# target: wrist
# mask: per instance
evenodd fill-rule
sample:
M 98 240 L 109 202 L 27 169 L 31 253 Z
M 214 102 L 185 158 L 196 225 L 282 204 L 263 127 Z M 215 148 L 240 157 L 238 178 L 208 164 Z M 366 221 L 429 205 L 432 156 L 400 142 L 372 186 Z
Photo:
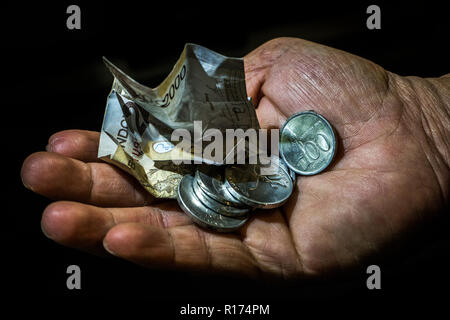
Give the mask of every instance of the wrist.
M 394 75 L 396 91 L 404 105 L 404 119 L 405 123 L 410 129 L 411 133 L 420 143 L 429 163 L 433 170 L 440 185 L 444 200 L 448 205 L 450 196 L 449 192 L 450 176 L 449 170 L 450 162 L 450 75 L 436 78 L 402 77 Z

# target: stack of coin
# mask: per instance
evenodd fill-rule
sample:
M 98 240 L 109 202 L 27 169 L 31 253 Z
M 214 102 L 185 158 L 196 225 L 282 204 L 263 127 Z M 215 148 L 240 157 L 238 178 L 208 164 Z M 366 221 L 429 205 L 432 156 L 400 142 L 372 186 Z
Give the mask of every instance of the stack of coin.
M 273 172 L 262 174 L 264 168 L 268 168 L 258 164 L 252 164 L 225 166 L 213 166 L 203 167 L 196 172 L 195 176 L 185 175 L 178 186 L 177 200 L 180 206 L 193 221 L 201 226 L 221 232 L 230 232 L 238 229 L 244 225 L 254 208 L 270 209 L 283 205 L 292 193 L 295 180 L 295 173 L 302 175 L 311 175 L 319 173 L 329 165 L 335 153 L 336 141 L 332 127 L 325 118 L 312 111 L 307 111 L 292 115 L 281 129 L 280 144 L 280 151 L 282 158 L 274 155 L 270 156 L 270 165 Z
M 237 165 L 221 167 L 217 166 L 204 167 L 196 172 L 195 176 L 185 175 L 178 186 L 178 201 L 182 209 L 199 225 L 221 232 L 228 232 L 236 230 L 245 224 L 254 208 L 272 208 L 280 206 L 288 199 L 293 190 L 293 181 L 291 172 L 278 157 L 272 156 L 271 159 L 277 159 L 278 168 L 269 175 L 260 175 L 261 165 Z

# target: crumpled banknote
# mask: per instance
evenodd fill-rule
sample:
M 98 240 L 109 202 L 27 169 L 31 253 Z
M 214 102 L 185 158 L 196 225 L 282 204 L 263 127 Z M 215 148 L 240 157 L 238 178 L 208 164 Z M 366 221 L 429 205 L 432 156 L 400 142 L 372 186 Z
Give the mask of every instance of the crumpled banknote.
M 243 58 L 229 58 L 198 45 L 186 44 L 179 59 L 166 79 L 157 88 L 149 88 L 135 81 L 106 59 L 103 60 L 114 77 L 112 89 L 108 97 L 100 138 L 98 157 L 123 169 L 135 177 L 149 193 L 159 198 L 175 198 L 177 186 L 183 175 L 195 172 L 196 165 L 191 162 L 199 163 L 220 164 L 193 151 L 178 148 L 178 144 L 170 139 L 175 129 L 186 129 L 195 140 L 195 121 L 202 122 L 201 130 L 216 129 L 224 133 L 226 129 L 258 129 L 259 125 L 253 105 L 246 92 Z M 178 165 L 174 160 L 188 160 Z

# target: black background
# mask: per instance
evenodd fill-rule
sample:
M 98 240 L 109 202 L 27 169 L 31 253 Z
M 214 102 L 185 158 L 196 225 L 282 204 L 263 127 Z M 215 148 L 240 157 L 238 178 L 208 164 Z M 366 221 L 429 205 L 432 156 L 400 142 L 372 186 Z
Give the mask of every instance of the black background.
M 96 257 L 63 247 L 45 238 L 40 229 L 40 215 L 50 201 L 25 189 L 20 181 L 20 167 L 27 155 L 44 149 L 49 136 L 56 131 L 75 128 L 93 130 L 100 130 L 107 95 L 113 80 L 102 63 L 101 57 L 105 56 L 140 82 L 154 87 L 167 75 L 187 42 L 193 42 L 229 56 L 242 56 L 266 41 L 279 36 L 299 37 L 350 52 L 376 62 L 390 71 L 405 75 L 436 77 L 449 72 L 449 14 L 442 5 L 428 1 L 421 4 L 409 2 L 391 4 L 375 1 L 381 8 L 382 30 L 367 30 L 366 25 L 366 8 L 371 2 L 352 4 L 313 2 L 286 2 L 269 0 L 256 3 L 212 1 L 202 3 L 150 2 L 115 2 L 59 1 L 52 4 L 16 2 L 2 3 L 1 18 L 2 82 L 1 101 L 3 114 L 1 131 L 3 138 L 2 161 L 5 210 L 1 225 L 3 238 L 1 288 L 8 298 L 1 300 L 19 312 L 27 310 L 29 305 L 37 306 L 32 309 L 49 315 L 56 314 L 55 306 L 64 305 L 73 311 L 86 304 L 105 310 L 114 310 L 123 307 L 143 310 L 150 319 L 154 312 L 164 312 L 167 318 L 175 318 L 183 304 L 218 305 L 225 303 L 270 303 L 272 317 L 294 312 L 300 317 L 305 311 L 341 313 L 361 312 L 361 316 L 394 307 L 400 313 L 422 310 L 429 312 L 444 308 L 448 300 L 449 235 L 447 230 L 450 225 L 445 213 L 436 224 L 416 235 L 407 247 L 386 259 L 373 261 L 382 268 L 382 289 L 369 291 L 366 287 L 366 265 L 338 278 L 299 282 L 271 283 L 219 276 L 201 275 L 163 270 L 146 270 L 124 261 Z M 80 265 L 82 272 L 82 290 L 69 291 L 66 287 L 66 267 L 72 264 Z M 81 30 L 67 30 L 66 25 L 66 7 L 74 3 L 81 7 Z

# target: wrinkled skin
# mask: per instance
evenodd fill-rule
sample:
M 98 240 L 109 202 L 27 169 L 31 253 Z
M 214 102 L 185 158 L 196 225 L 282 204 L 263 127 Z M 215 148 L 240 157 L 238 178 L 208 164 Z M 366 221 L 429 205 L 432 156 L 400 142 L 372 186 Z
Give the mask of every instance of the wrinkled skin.
M 327 118 L 337 131 L 339 151 L 333 164 L 328 170 L 315 176 L 298 177 L 293 195 L 283 207 L 256 212 L 242 230 L 233 234 L 218 234 L 195 226 L 173 200 L 157 203 L 130 177 L 116 168 L 96 159 L 99 136 L 97 132 L 70 130 L 57 133 L 50 138 L 47 151 L 30 155 L 24 162 L 21 174 L 24 185 L 33 191 L 57 200 L 44 210 L 41 227 L 48 237 L 61 244 L 99 254 L 111 254 L 144 266 L 232 272 L 246 276 L 277 276 L 288 278 L 306 275 L 318 275 L 352 267 L 379 253 L 448 204 L 449 169 L 449 106 L 450 76 L 433 79 L 398 76 L 365 59 L 335 49 L 298 39 L 283 38 L 270 41 L 244 57 L 248 93 L 258 103 L 257 114 L 262 128 L 279 128 L 289 115 L 300 111 L 313 109 Z

